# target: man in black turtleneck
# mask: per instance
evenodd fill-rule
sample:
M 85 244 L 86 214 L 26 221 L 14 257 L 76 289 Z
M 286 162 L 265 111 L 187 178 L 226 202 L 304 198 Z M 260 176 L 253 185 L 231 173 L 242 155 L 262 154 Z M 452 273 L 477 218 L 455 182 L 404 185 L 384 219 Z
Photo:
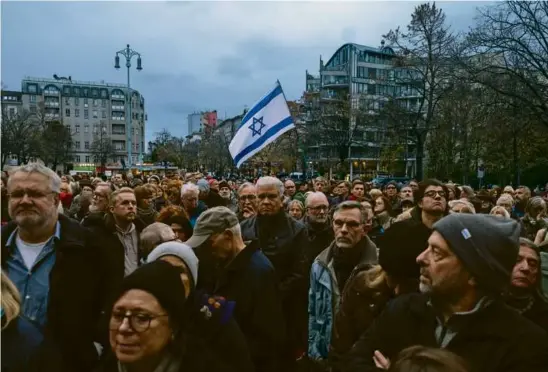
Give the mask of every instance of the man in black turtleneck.
M 305 250 L 308 243 L 307 230 L 302 222 L 297 221 L 288 216 L 283 209 L 284 185 L 279 179 L 272 177 L 262 177 L 256 182 L 258 205 L 257 214 L 243 221 L 241 227 L 244 240 L 256 240 L 261 250 L 269 259 L 275 268 L 279 282 L 283 309 L 287 330 L 287 350 L 283 358 L 285 362 L 283 370 L 290 372 L 295 369 L 295 361 L 300 354 L 304 353 L 306 334 L 306 291 L 307 287 Z
M 311 268 L 308 307 L 309 318 L 308 323 L 308 358 L 321 366 L 326 363 L 330 347 L 333 324 L 333 320 L 343 294 L 343 289 L 350 278 L 363 267 L 377 262 L 377 254 L 376 247 L 367 236 L 363 228 L 366 216 L 360 203 L 353 201 L 345 201 L 338 205 L 334 212 L 332 223 L 335 239 L 328 247 L 315 258 Z
M 515 265 L 512 272 L 511 289 L 506 301 L 507 305 L 515 309 L 522 315 L 543 328 L 548 332 L 548 301 L 543 294 L 541 284 L 541 268 L 540 249 L 531 241 L 524 238 L 520 238 L 520 246 L 517 263 Z
M 330 223 L 329 212 L 329 201 L 323 192 L 313 192 L 308 195 L 305 201 L 305 206 L 306 214 L 304 221 L 308 231 L 309 242 L 306 253 L 309 267 L 317 256 L 330 245 L 334 238 L 333 228 Z

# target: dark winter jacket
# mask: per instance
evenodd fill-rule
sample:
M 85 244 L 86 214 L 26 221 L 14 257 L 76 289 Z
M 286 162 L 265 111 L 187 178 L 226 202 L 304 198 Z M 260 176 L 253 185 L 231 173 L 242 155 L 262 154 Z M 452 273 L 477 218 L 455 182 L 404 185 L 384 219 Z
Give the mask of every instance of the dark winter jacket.
M 285 327 L 276 275 L 271 263 L 258 248 L 254 242 L 245 247 L 222 271 L 216 285 L 214 293 L 236 302 L 236 306 L 234 316 L 248 342 L 249 347 L 256 371 L 278 371 L 278 361 L 280 357 L 282 344 L 285 340 Z
M 105 300 L 104 296 L 106 284 L 104 280 L 104 267 L 98 254 L 99 250 L 96 237 L 91 234 L 89 230 L 81 226 L 78 222 L 63 215 L 59 215 L 60 230 L 60 241 L 55 246 L 56 259 L 50 274 L 48 307 L 47 312 L 47 322 L 44 329 L 44 343 L 58 348 L 63 358 L 64 368 L 52 367 L 57 371 L 90 371 L 96 363 L 98 355 L 93 343 L 95 336 L 100 312 Z M 5 271 L 10 254 L 6 247 L 6 241 L 16 227 L 16 223 L 12 222 L 2 228 L 2 267 Z
M 469 366 L 469 372 L 546 372 L 548 367 L 548 335 L 542 329 L 496 299 L 490 304 L 467 316 L 464 325 L 445 348 L 463 358 Z M 358 372 L 377 371 L 373 359 L 374 350 L 378 350 L 388 359 L 393 360 L 401 350 L 414 345 L 422 345 L 428 347 L 440 347 L 435 335 L 437 322 L 434 310 L 428 303 L 428 297 L 421 294 L 410 294 L 401 296 L 390 302 L 385 310 L 367 330 L 346 357 L 341 367 L 342 372 Z
M 1 345 L 1 350 L 2 372 L 34 372 L 38 371 L 37 364 L 41 364 L 35 362 L 38 358 L 39 348 L 43 340 L 43 336 L 37 326 L 23 316 L 19 316 L 11 321 L 7 327 L 1 333 L 2 342 Z M 2 318 L 2 323 L 5 321 Z

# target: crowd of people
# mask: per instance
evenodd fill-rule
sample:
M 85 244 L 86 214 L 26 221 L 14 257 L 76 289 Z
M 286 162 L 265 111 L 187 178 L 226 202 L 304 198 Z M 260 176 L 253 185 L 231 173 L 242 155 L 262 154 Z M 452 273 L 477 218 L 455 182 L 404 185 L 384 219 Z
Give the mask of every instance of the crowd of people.
M 254 180 L 218 179 L 198 173 L 172 173 L 148 176 L 124 174 L 102 177 L 60 175 L 38 163 L 29 163 L 2 175 L 1 233 L 2 299 L 2 372 L 68 371 L 73 372 L 199 372 L 209 370 L 232 372 L 363 372 L 367 371 L 526 372 L 548 371 L 548 186 L 533 193 L 527 186 L 493 186 L 479 190 L 434 179 L 377 185 L 358 179 L 351 182 L 318 178 L 303 183 L 266 176 Z

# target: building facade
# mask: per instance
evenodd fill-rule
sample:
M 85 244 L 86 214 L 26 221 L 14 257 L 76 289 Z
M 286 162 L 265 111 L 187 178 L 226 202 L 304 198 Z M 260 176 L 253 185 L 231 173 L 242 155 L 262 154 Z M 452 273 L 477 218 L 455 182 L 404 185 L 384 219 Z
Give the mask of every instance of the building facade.
M 91 168 L 95 163 L 93 154 L 91 150 L 93 141 L 107 138 L 111 141 L 114 148 L 112 162 L 119 164 L 128 162 L 127 133 L 126 122 L 127 104 L 131 104 L 132 117 L 131 140 L 132 138 L 131 164 L 136 165 L 143 161 L 138 157 L 145 152 L 145 125 L 147 118 L 144 98 L 137 90 L 131 89 L 131 103 L 125 98 L 129 96 L 125 85 L 100 82 L 75 81 L 71 79 L 55 77 L 54 79 L 28 77 L 22 80 L 21 93 L 22 108 L 36 114 L 42 109 L 46 119 L 59 121 L 71 130 L 73 143 L 73 162 L 76 169 L 81 164 L 86 164 Z
M 206 111 L 193 113 L 188 115 L 187 130 L 187 139 L 199 140 L 202 135 L 209 135 L 213 132 L 217 125 L 218 120 L 217 111 L 213 110 L 214 111 Z
M 352 131 L 350 150 L 348 152 L 349 162 L 354 169 L 354 174 L 373 176 L 384 170 L 386 161 L 383 160 L 383 150 L 392 140 L 391 136 L 382 120 L 374 120 L 375 116 L 389 100 L 397 100 L 400 106 L 410 107 L 411 103 L 416 105 L 416 92 L 397 78 L 403 74 L 395 62 L 396 55 L 390 47 L 377 48 L 349 43 L 341 46 L 324 65 L 321 59 L 319 75 L 314 75 L 306 71 L 306 89 L 303 100 L 308 112 L 336 101 L 348 101 L 349 110 L 358 111 L 369 116 L 365 124 L 357 122 L 358 118 L 350 114 L 349 131 Z M 333 151 L 328 143 L 318 142 L 307 145 L 307 159 L 318 163 L 329 162 L 337 151 Z M 413 145 L 405 138 L 399 147 L 403 149 L 397 160 L 400 168 L 399 172 L 412 175 L 415 160 Z

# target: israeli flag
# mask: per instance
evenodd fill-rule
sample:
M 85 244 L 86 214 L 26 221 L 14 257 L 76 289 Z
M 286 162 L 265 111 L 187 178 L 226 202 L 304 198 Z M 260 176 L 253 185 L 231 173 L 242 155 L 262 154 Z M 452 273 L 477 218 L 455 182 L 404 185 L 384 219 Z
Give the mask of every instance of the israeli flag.
M 295 128 L 281 85 L 278 81 L 274 89 L 268 93 L 255 104 L 247 113 L 244 117 L 236 133 L 229 146 L 229 150 L 238 168 L 248 159 L 260 151 L 269 144 L 273 142 L 284 133 Z

